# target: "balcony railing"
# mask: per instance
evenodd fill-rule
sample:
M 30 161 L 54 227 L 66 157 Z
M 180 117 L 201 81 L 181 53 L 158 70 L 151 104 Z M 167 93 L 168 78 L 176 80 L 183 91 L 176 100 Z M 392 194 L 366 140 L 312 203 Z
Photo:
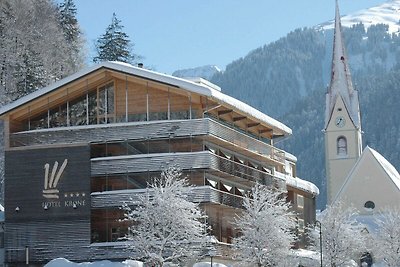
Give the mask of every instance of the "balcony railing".
M 217 121 L 211 118 L 202 118 L 202 119 L 168 121 L 137 122 L 102 125 L 91 125 L 71 127 L 63 127 L 29 131 L 14 133 L 10 135 L 10 146 L 15 147 L 37 145 L 82 143 L 113 142 L 128 140 L 142 140 L 183 137 L 196 136 L 213 136 L 240 148 L 247 150 L 280 162 L 284 163 L 285 159 L 283 151 L 255 138 L 232 127 Z
M 139 173 L 151 171 L 162 171 L 169 164 L 175 164 L 183 170 L 206 170 L 210 172 L 214 172 L 216 176 L 222 176 L 240 183 L 246 183 L 249 187 L 253 183 L 257 182 L 263 184 L 280 188 L 283 190 L 286 188 L 285 180 L 268 173 L 235 161 L 220 156 L 208 151 L 203 151 L 199 152 L 150 154 L 96 158 L 92 159 L 91 166 L 91 177 L 110 175 L 115 175 L 129 173 Z
M 132 190 L 122 190 L 99 192 L 93 192 L 91 195 L 91 207 L 95 209 L 98 208 L 116 208 L 121 207 L 123 203 L 134 204 L 138 201 L 140 196 L 149 193 L 150 197 L 154 194 L 151 189 L 134 189 Z M 200 203 L 209 203 L 220 204 L 236 208 L 241 208 L 243 204 L 243 197 L 231 194 L 231 193 L 221 191 L 214 188 L 210 186 L 194 186 L 188 195 L 188 200 L 193 202 Z

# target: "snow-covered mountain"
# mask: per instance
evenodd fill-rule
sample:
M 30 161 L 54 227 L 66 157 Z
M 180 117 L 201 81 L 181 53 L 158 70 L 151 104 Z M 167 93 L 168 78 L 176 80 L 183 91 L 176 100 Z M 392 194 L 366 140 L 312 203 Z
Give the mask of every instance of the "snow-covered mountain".
M 182 78 L 195 77 L 199 77 L 203 78 L 207 80 L 210 80 L 212 76 L 216 73 L 221 72 L 221 71 L 217 66 L 213 65 L 205 65 L 207 66 L 203 66 L 194 68 L 178 70 L 172 73 L 173 76 Z
M 400 0 L 390 0 L 378 6 L 369 8 L 370 9 L 364 9 L 354 13 L 341 17 L 342 26 L 349 27 L 355 24 L 362 22 L 366 28 L 372 25 L 383 23 L 389 25 L 388 33 L 398 33 L 400 26 L 399 22 L 400 20 Z M 325 23 L 323 23 L 317 26 L 318 29 L 332 29 L 334 25 L 334 19 Z

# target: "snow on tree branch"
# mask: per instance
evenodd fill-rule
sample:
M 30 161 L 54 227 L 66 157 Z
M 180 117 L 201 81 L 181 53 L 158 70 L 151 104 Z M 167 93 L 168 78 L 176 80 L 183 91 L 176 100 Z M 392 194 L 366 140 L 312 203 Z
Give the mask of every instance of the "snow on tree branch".
M 190 202 L 187 199 L 192 187 L 190 187 L 186 178 L 181 178 L 181 172 L 175 168 L 168 168 L 148 186 L 147 192 L 139 198 L 137 202 L 126 203 L 123 207 L 127 220 L 131 221 L 132 225 L 129 229 L 128 240 L 132 241 L 130 248 L 135 255 L 139 255 L 134 258 L 153 264 L 153 266 L 163 266 L 167 263 L 174 263 L 183 262 L 188 259 L 195 259 L 199 257 L 206 241 L 207 233 L 207 226 L 205 222 L 206 217 L 199 208 L 198 204 Z
M 359 258 L 366 250 L 365 244 L 366 236 L 362 233 L 364 226 L 356 221 L 357 214 L 354 209 L 350 208 L 345 209 L 341 202 L 336 202 L 327 208 L 321 215 L 320 221 L 322 237 L 323 265 L 326 266 L 341 266 L 349 263 L 353 260 L 358 262 Z M 310 234 L 310 236 L 313 240 L 315 244 L 320 244 L 319 235 L 315 232 Z
M 262 266 L 283 266 L 282 264 L 287 261 L 290 249 L 295 240 L 295 236 L 293 232 L 295 227 L 294 214 L 288 210 L 291 208 L 282 196 L 282 192 L 274 191 L 263 185 L 256 184 L 251 193 L 246 196 L 244 200 L 244 210 L 241 215 L 237 216 L 234 223 L 241 234 L 242 235 L 234 239 L 234 247 L 237 253 L 237 258 L 243 261 Z
M 400 266 L 400 227 L 399 229 L 400 221 L 400 210 L 393 208 L 388 208 L 383 210 L 381 214 L 377 216 L 376 222 L 378 231 L 373 235 L 374 239 L 374 254 L 376 255 L 386 263 L 388 267 Z

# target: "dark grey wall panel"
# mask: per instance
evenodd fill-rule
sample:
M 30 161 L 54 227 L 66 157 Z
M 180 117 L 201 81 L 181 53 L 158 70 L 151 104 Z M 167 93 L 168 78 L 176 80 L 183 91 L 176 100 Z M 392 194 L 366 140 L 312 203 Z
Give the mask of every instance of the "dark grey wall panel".
M 5 240 L 6 248 L 6 262 L 25 262 L 25 249 L 29 248 L 29 262 L 47 262 L 52 259 L 62 257 L 72 260 L 87 260 L 90 251 L 89 247 L 90 237 L 90 222 L 86 220 L 70 220 L 60 221 L 51 220 L 47 221 L 35 221 L 7 224 L 5 229 L 6 233 Z
M 88 246 L 90 242 L 90 155 L 89 145 L 57 148 L 30 149 L 6 152 L 5 193 L 5 245 L 7 253 L 6 258 L 11 261 L 20 260 L 19 252 L 29 246 L 32 259 L 50 259 L 70 255 L 72 260 L 81 254 L 81 249 Z

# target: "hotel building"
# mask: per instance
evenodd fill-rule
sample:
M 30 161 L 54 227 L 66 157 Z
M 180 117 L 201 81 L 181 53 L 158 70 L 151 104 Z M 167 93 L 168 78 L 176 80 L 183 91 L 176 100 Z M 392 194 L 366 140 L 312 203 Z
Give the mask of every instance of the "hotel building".
M 124 216 L 120 205 L 144 192 L 148 182 L 168 166 L 178 166 L 194 187 L 192 201 L 199 203 L 207 215 L 212 234 L 217 242 L 218 253 L 223 258 L 229 258 L 231 240 L 237 233 L 232 224 L 232 219 L 242 206 L 243 195 L 257 182 L 285 191 L 296 212 L 300 239 L 297 246 L 302 248 L 304 226 L 315 221 L 315 199 L 319 191 L 313 184 L 296 177 L 296 157 L 275 147 L 274 143 L 290 136 L 292 129 L 238 100 L 222 93 L 219 87 L 203 79 L 182 79 L 117 62 L 105 62 L 84 70 L 24 97 L 0 109 L 0 117 L 4 122 L 5 162 L 5 259 L 9 266 L 25 266 L 27 259 L 32 266 L 40 266 L 52 259 L 62 257 L 76 261 L 108 259 L 117 260 L 129 257 L 129 252 L 122 248 L 127 244 L 119 239 L 127 233 L 127 224 L 118 220 Z

